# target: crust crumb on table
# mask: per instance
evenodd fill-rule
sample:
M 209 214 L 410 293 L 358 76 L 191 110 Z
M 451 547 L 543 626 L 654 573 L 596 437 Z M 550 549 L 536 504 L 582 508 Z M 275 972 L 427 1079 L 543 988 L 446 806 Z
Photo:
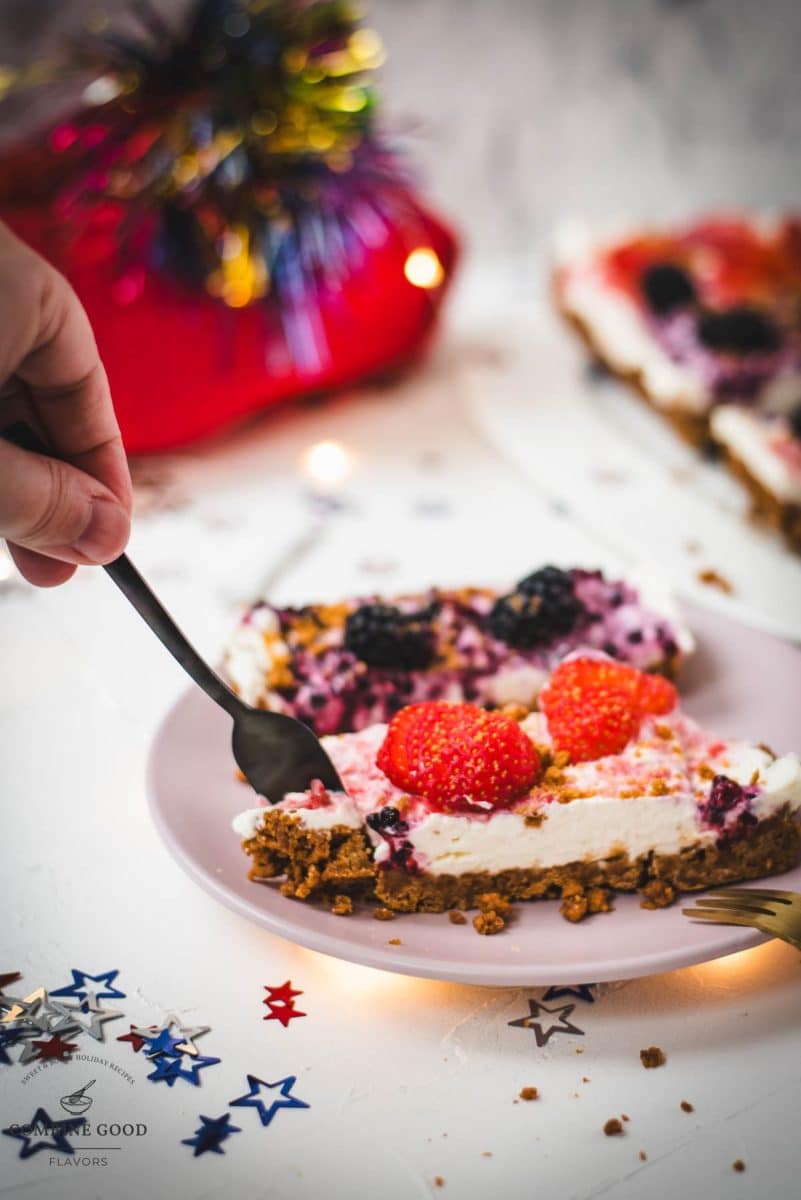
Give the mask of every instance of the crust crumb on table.
M 467 919 L 463 913 L 459 910 L 451 910 L 448 914 L 450 923 L 457 925 L 463 925 L 467 923 Z
M 651 1046 L 640 1050 L 640 1059 L 644 1068 L 651 1069 L 663 1066 L 666 1062 L 666 1056 L 661 1048 L 655 1046 Z
M 639 1159 L 643 1162 L 647 1161 L 647 1154 L 644 1150 L 640 1150 L 638 1155 Z
M 735 589 L 731 582 L 723 575 L 714 568 L 706 568 L 698 571 L 697 576 L 698 581 L 703 584 L 717 589 L 728 595 L 733 594 Z
M 624 1132 L 624 1128 L 620 1119 L 616 1118 L 611 1118 L 603 1125 L 603 1131 L 605 1135 L 609 1137 L 622 1135 Z
M 691 1113 L 695 1111 L 693 1104 L 686 1100 L 682 1100 L 680 1104 L 681 1110 L 686 1113 Z
M 445 1184 L 445 1180 L 442 1176 L 436 1175 L 433 1181 L 435 1187 L 442 1188 Z
M 397 946 L 402 945 L 401 939 L 396 937 L 388 940 L 389 945 Z
M 732 1169 L 736 1172 L 740 1173 L 745 1171 L 746 1167 L 745 1162 L 741 1159 L 736 1159 L 732 1164 Z
M 396 915 L 392 910 L 385 907 L 378 907 L 373 910 L 373 918 L 380 921 L 387 921 L 394 920 Z
M 483 1157 L 492 1157 L 492 1152 L 488 1151 L 483 1151 L 482 1154 Z
M 511 910 L 511 902 L 506 898 L 497 892 L 488 892 L 482 894 L 477 897 L 476 905 L 482 913 L 489 913 L 493 912 L 505 919 L 509 914 Z
M 629 1122 L 630 1118 L 628 1114 L 626 1113 L 622 1113 L 621 1118 L 623 1122 Z
M 588 1083 L 592 1080 L 588 1077 L 582 1077 L 582 1082 L 584 1083 Z
M 525 1101 L 533 1101 L 539 1099 L 539 1092 L 537 1088 L 532 1086 L 524 1086 L 519 1093 L 519 1098 Z
M 347 916 L 352 914 L 353 910 L 353 903 L 351 898 L 346 895 L 336 895 L 331 910 L 332 914 L 339 916 Z

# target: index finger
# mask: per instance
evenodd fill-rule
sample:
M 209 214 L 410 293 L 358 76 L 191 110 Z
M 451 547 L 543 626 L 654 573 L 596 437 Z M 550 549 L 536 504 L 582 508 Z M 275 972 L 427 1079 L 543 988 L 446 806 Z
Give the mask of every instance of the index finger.
M 0 329 L 4 330 L 0 352 L 0 379 L 15 375 L 27 384 L 32 402 L 53 452 L 103 483 L 115 494 L 126 509 L 131 510 L 131 482 L 119 428 L 115 416 L 105 371 L 100 361 L 94 336 L 85 310 L 65 279 L 0 225 Z

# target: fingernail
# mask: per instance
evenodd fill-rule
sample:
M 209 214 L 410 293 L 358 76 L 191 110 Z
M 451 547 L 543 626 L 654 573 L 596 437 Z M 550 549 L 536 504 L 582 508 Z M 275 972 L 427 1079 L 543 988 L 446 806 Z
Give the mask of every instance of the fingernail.
M 121 552 L 127 539 L 129 528 L 129 519 L 123 508 L 115 502 L 103 499 L 95 499 L 92 503 L 90 519 L 81 536 L 75 541 L 73 548 L 91 561 L 99 563 L 107 562 Z

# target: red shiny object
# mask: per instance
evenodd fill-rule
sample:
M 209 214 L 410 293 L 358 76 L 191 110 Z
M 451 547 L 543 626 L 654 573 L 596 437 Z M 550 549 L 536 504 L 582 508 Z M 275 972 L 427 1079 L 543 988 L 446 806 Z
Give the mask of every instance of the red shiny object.
M 58 1035 L 54 1035 L 49 1041 L 33 1041 L 32 1045 L 37 1048 L 36 1060 L 48 1060 L 67 1061 L 78 1047 L 76 1043 L 70 1043 L 62 1040 Z
M 166 451 L 210 435 L 258 411 L 307 395 L 343 388 L 409 364 L 426 348 L 457 256 L 456 236 L 440 221 L 417 204 L 413 238 L 407 222 L 402 229 L 389 226 L 380 245 L 371 246 L 341 285 L 319 289 L 309 307 L 310 328 L 316 322 L 315 345 L 323 350 L 316 362 L 300 364 L 288 351 L 280 315 L 268 299 L 236 310 L 203 293 L 188 291 L 139 260 L 126 273 L 119 264 L 117 229 L 124 210 L 110 201 L 97 204 L 78 232 L 59 220 L 46 200 L 24 207 L 0 202 L 0 216 L 27 242 L 57 266 L 71 282 L 87 310 L 110 381 L 114 402 L 127 450 L 132 454 Z M 420 247 L 433 249 L 443 269 L 443 282 L 432 288 L 414 286 L 403 274 L 410 251 Z

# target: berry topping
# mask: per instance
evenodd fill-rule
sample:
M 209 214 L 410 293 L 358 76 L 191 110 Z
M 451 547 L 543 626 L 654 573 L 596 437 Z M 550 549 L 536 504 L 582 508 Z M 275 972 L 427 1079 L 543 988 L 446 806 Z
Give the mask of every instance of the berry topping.
M 801 403 L 790 413 L 788 418 L 790 429 L 794 437 L 801 439 Z
M 472 805 L 497 807 L 511 802 L 525 794 L 539 778 L 541 767 L 539 756 L 530 740 L 515 721 L 497 712 L 488 712 L 473 705 L 433 701 L 407 706 L 392 719 L 377 756 L 377 765 L 397 787 L 450 810 Z
M 673 264 L 665 262 L 655 264 L 645 270 L 641 276 L 640 285 L 647 304 L 651 311 L 658 315 L 665 315 L 678 309 L 686 307 L 695 302 L 696 294 L 694 284 L 685 270 Z
M 698 335 L 701 342 L 711 349 L 738 355 L 745 355 L 753 353 L 771 353 L 780 347 L 782 339 L 780 331 L 771 319 L 757 309 L 740 305 L 721 312 L 707 312 L 700 317 L 698 324 Z
M 745 790 L 736 781 L 725 775 L 720 774 L 714 776 L 706 808 L 707 819 L 713 824 L 721 825 L 725 822 L 726 814 L 738 804 L 745 802 L 747 798 Z
M 430 664 L 433 656 L 433 636 L 427 613 L 406 614 L 394 606 L 378 603 L 363 605 L 348 616 L 345 627 L 344 647 L 369 666 L 411 670 L 424 668 Z
M 549 565 L 520 580 L 514 591 L 497 599 L 489 615 L 489 627 L 493 636 L 516 648 L 530 648 L 558 636 L 570 633 L 585 612 L 584 605 L 575 597 L 575 582 L 571 574 Z
M 387 805 L 378 811 L 367 815 L 366 820 L 368 826 L 379 832 L 384 831 L 396 834 L 408 832 L 408 825 L 401 818 L 400 812 L 396 807 Z
M 648 715 L 662 715 L 672 710 L 677 702 L 677 694 L 672 684 L 663 677 L 648 675 L 624 664 L 597 659 L 574 659 L 558 665 L 540 696 L 540 705 L 546 716 L 551 737 L 556 750 L 567 752 L 572 762 L 590 761 L 612 754 L 619 754 L 637 733 L 642 719 Z

